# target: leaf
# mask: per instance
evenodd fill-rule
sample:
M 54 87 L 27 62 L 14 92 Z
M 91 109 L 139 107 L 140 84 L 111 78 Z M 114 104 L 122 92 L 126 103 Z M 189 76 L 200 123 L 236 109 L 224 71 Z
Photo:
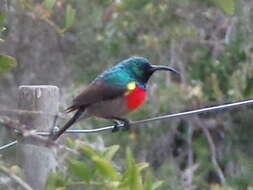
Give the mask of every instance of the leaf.
M 67 146 L 72 149 L 75 149 L 76 144 L 71 138 L 67 137 L 66 142 Z
M 51 9 L 53 8 L 56 2 L 56 0 L 44 0 L 44 2 L 43 3 L 46 8 Z
M 155 182 L 152 186 L 152 190 L 154 190 L 161 186 L 163 183 L 164 182 L 160 180 L 160 181 Z
M 150 166 L 149 165 L 147 162 L 141 162 L 143 163 L 138 163 L 137 166 L 139 171 L 140 171 Z
M 4 24 L 5 18 L 5 16 L 4 15 L 0 13 L 0 26 Z
M 138 168 L 138 164 L 136 164 L 134 159 L 132 153 L 128 147 L 127 149 L 127 169 L 125 173 L 124 173 L 122 185 L 129 188 L 130 189 L 134 189 L 143 190 L 142 176 L 141 175 L 140 170 L 142 167 L 140 164 L 139 166 L 141 166 L 140 169 Z
M 3 55 L 0 54 L 0 72 L 7 72 L 11 69 L 17 65 L 17 64 L 16 60 L 12 57 L 11 56 Z
M 48 178 L 47 185 L 47 186 L 46 190 L 54 190 L 58 188 L 64 187 L 67 180 L 63 173 L 61 172 L 54 172 L 50 174 Z
M 153 181 L 153 177 L 151 173 L 152 172 L 147 172 L 147 173 L 145 177 L 144 189 L 147 190 L 153 190 L 152 187 Z
M 213 0 L 213 2 L 215 2 L 226 14 L 233 15 L 235 11 L 235 1 L 233 0 Z
M 108 147 L 104 153 L 104 155 L 103 155 L 106 160 L 111 161 L 114 156 L 119 149 L 119 145 L 115 145 Z
M 252 92 L 253 88 L 253 76 L 247 80 L 246 84 L 246 88 L 244 90 L 244 95 L 246 96 L 250 96 Z
M 92 157 L 93 162 L 96 164 L 96 168 L 104 175 L 109 177 L 113 180 L 117 180 L 119 175 L 118 174 L 118 173 L 116 169 L 110 161 L 103 159 L 97 156 L 93 156 L 95 157 Z
M 66 9 L 65 20 L 65 28 L 67 29 L 73 26 L 75 22 L 76 12 L 76 10 L 71 7 L 72 6 L 68 4 Z
M 92 167 L 88 167 L 85 163 L 74 159 L 69 159 L 68 162 L 69 160 L 69 165 L 70 173 L 75 176 L 82 178 L 84 180 L 88 181 L 92 179 L 93 178 L 94 170 Z
M 149 171 L 148 171 L 145 176 L 145 179 L 144 188 L 142 189 L 147 190 L 154 190 L 161 186 L 163 182 L 162 181 L 158 181 L 154 182 L 154 178 L 151 172 Z
M 100 157 L 100 154 L 96 152 L 90 147 L 86 145 L 80 145 L 80 149 L 84 152 L 84 154 L 90 158 L 90 160 L 93 156 L 97 156 Z
M 55 190 L 67 190 L 67 188 L 65 187 L 60 187 Z

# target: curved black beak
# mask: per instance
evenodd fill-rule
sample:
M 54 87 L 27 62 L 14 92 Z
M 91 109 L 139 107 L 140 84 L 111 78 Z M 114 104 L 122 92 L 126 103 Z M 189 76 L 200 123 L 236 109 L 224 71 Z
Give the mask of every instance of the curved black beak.
M 166 66 L 162 66 L 152 65 L 150 70 L 152 71 L 150 72 L 154 72 L 159 70 L 163 70 L 170 71 L 176 74 L 180 75 L 180 73 L 176 70 L 173 68 Z

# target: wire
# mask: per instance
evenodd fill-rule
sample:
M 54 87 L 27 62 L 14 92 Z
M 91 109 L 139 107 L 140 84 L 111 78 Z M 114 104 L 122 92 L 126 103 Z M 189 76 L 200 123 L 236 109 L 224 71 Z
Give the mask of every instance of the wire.
M 192 115 L 205 113 L 213 111 L 222 111 L 239 107 L 246 106 L 253 104 L 253 99 L 250 100 L 248 100 L 237 102 L 226 104 L 214 106 L 188 111 L 171 114 L 160 116 L 142 120 L 129 122 L 131 123 L 129 124 L 132 126 L 146 123 L 151 122 L 173 118 L 181 117 L 187 117 Z M 77 130 L 66 130 L 65 133 L 96 133 L 105 131 L 110 130 L 111 130 L 116 126 L 112 125 L 114 126 L 108 126 L 100 128 L 93 129 Z M 35 134 L 46 136 L 49 135 L 49 132 L 39 132 Z M 121 124 L 117 126 L 123 128 L 123 124 Z
M 0 151 L 10 147 L 16 144 L 17 144 L 17 140 L 13 141 L 12 142 L 7 144 L 0 147 Z
M 239 107 L 246 106 L 253 104 L 253 99 L 249 100 L 248 100 L 237 102 L 226 104 L 214 106 L 188 111 L 170 114 L 165 115 L 151 118 L 137 121 L 134 121 L 130 122 L 130 125 L 133 126 L 155 121 L 162 120 L 179 117 L 181 118 L 190 116 L 196 114 L 200 114 L 213 111 L 222 111 L 232 109 Z M 74 134 L 79 133 L 95 133 L 107 131 L 111 130 L 116 126 L 107 126 L 105 127 L 93 129 L 79 130 L 66 130 L 65 133 L 70 133 Z M 18 141 L 14 141 L 10 143 L 0 147 L 0 150 L 10 147 L 16 144 L 17 142 Z M 44 131 L 39 131 L 41 132 L 36 132 L 37 135 L 46 136 L 50 135 L 50 132 Z M 117 127 L 123 128 L 124 126 L 125 125 L 121 124 Z M 146 125 L 142 125 L 143 127 Z

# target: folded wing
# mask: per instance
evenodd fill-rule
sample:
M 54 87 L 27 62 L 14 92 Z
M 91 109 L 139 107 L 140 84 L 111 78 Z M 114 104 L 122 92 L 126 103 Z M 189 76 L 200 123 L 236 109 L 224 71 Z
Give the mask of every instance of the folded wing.
M 86 89 L 81 92 L 81 94 L 76 97 L 73 101 L 73 105 L 66 109 L 67 112 L 71 112 L 76 110 L 80 108 L 85 108 L 90 105 L 98 102 L 116 98 L 123 95 L 127 91 L 126 87 L 122 86 L 118 86 L 109 84 L 101 80 L 95 80 L 94 82 L 89 85 Z

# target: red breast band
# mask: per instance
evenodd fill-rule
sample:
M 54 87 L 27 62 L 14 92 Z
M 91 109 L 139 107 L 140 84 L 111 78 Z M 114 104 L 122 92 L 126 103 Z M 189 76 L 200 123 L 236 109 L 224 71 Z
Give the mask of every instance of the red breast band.
M 137 87 L 124 97 L 126 98 L 127 108 L 130 110 L 134 110 L 138 108 L 143 104 L 144 104 L 147 94 L 146 90 L 137 86 Z

